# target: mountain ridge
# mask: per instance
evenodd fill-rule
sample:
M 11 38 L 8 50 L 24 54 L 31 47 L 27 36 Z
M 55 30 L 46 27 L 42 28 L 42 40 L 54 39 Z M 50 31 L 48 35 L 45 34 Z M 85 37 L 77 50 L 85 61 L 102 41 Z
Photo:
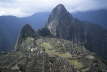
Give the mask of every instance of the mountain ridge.
M 6 44 L 1 46 L 0 45 L 1 49 L 1 50 L 8 51 L 8 50 L 12 50 L 14 45 L 16 41 L 17 36 L 19 32 L 24 24 L 31 24 L 34 29 L 40 28 L 44 26 L 45 25 L 49 15 L 49 12 L 45 12 L 41 13 L 37 13 L 29 17 L 26 17 L 18 18 L 14 16 L 15 17 L 7 16 L 0 16 L 0 27 L 3 27 L 1 28 L 0 29 L 3 33 L 0 32 L 0 34 L 5 34 L 0 37 L 5 39 L 4 42 L 2 41 L 3 44 Z M 74 17 L 80 19 L 78 20 L 86 21 L 96 24 L 98 24 L 104 27 L 105 29 L 106 27 L 106 25 L 107 23 L 105 19 L 106 19 L 106 14 L 107 16 L 106 12 L 107 14 L 106 10 L 99 10 L 95 11 L 82 12 L 78 13 L 72 13 L 72 17 L 73 15 Z M 24 22 L 21 21 L 25 20 L 24 21 Z M 88 12 L 88 17 L 87 15 Z M 102 19 L 97 19 L 100 18 Z

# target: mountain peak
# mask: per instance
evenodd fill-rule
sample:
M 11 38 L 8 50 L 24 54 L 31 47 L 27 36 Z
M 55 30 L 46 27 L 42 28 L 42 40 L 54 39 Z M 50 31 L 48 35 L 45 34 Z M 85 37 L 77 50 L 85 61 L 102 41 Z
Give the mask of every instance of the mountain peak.
M 64 5 L 62 4 L 57 5 L 53 10 L 52 13 L 56 14 L 57 15 L 62 15 L 66 13 L 67 13 L 67 11 Z
M 62 27 L 62 29 L 66 27 L 70 26 L 71 22 L 72 18 L 73 19 L 70 13 L 68 12 L 64 6 L 65 5 L 60 4 L 56 6 L 53 10 L 48 19 L 48 22 L 47 27 L 52 35 L 55 36 L 57 36 L 57 30 L 61 29 Z
M 23 29 L 30 28 L 32 27 L 28 24 L 27 24 L 23 26 Z
M 58 20 L 68 15 L 69 12 L 67 11 L 63 4 L 60 4 L 56 6 L 52 11 L 49 17 L 48 22 L 50 22 L 50 21 L 55 19 Z
M 32 27 L 28 24 L 27 24 L 23 26 L 20 32 L 20 34 L 16 43 L 16 45 L 15 50 L 18 51 L 23 49 L 19 49 L 21 48 L 17 46 L 21 45 L 19 44 L 23 42 L 22 41 L 29 37 L 35 37 L 36 34 Z
M 29 24 L 27 24 L 23 26 L 21 33 L 22 37 L 23 37 L 32 36 L 30 37 L 34 36 L 34 34 L 35 32 Z
M 62 11 L 66 11 L 66 9 L 64 5 L 62 4 L 57 5 L 54 9 L 55 10 Z

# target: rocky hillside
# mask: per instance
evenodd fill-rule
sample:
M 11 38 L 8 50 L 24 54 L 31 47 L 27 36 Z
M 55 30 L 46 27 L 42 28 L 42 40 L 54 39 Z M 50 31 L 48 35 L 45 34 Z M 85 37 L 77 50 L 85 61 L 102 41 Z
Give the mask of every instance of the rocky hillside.
M 19 39 L 17 42 L 16 47 L 16 51 L 7 53 L 0 53 L 0 71 L 3 72 L 106 72 L 107 70 L 107 66 L 104 61 L 103 61 L 99 58 L 93 53 L 89 51 L 82 45 L 80 45 L 71 41 L 66 40 L 57 38 L 49 37 L 38 36 L 34 31 L 29 25 L 25 25 L 22 30 L 20 34 Z M 36 35 L 33 35 L 34 34 Z
M 98 53 L 96 54 L 103 57 L 103 58 L 107 58 L 106 54 L 107 56 L 107 29 L 104 28 L 98 25 L 85 22 L 79 21 L 79 20 L 74 18 L 66 9 L 61 3 L 60 5 L 56 6 L 53 10 L 49 17 L 48 21 L 48 25 L 47 23 L 46 27 L 50 32 L 53 36 L 64 39 L 73 41 L 75 43 L 81 44 L 85 46 L 85 47 L 91 51 L 96 52 L 94 53 Z

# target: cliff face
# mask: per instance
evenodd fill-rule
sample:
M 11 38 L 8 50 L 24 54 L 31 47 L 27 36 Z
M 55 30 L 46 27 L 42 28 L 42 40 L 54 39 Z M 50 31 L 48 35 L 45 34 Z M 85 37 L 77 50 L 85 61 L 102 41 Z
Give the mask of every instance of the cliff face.
M 46 27 L 50 32 L 53 36 L 64 39 L 73 41 L 75 43 L 82 44 L 88 49 L 96 53 L 98 53 L 96 54 L 105 58 L 107 58 L 107 56 L 104 54 L 107 54 L 107 43 L 106 45 L 107 41 L 107 30 L 102 27 L 101 27 L 98 25 L 85 22 L 80 21 L 76 19 L 66 10 L 64 6 L 60 4 L 61 5 L 56 6 L 53 10 L 49 17 L 48 21 L 48 25 L 47 23 Z

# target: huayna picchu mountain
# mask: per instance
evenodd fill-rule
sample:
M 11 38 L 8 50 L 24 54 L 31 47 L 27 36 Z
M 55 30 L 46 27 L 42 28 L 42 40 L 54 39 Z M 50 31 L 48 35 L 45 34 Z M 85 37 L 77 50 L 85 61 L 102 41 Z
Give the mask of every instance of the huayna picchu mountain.
M 97 55 L 102 56 L 102 57 L 107 59 L 107 29 L 104 28 L 96 24 L 92 24 L 87 22 L 84 22 L 80 21 L 72 16 L 65 8 L 61 3 L 60 5 L 56 6 L 53 10 L 49 17 L 48 21 L 48 25 L 47 23 L 46 27 L 50 32 L 53 36 L 64 39 L 73 41 L 75 43 L 81 44 L 85 46 L 85 47 L 91 51 L 95 52 Z
M 0 72 L 107 72 L 107 62 L 96 55 L 96 53 L 90 51 L 87 47 L 87 35 L 88 35 L 87 31 L 89 31 L 90 34 L 90 27 L 92 31 L 92 34 L 88 37 L 93 37 L 95 31 L 96 34 L 99 34 L 100 29 L 102 33 L 102 30 L 107 31 L 98 26 L 94 25 L 89 25 L 82 22 L 78 20 L 73 18 L 65 8 L 62 4 L 61 4 L 57 6 L 50 15 L 48 22 L 48 24 L 43 28 L 36 31 L 33 30 L 32 27 L 28 24 L 23 27 L 18 37 L 15 47 L 15 51 L 4 53 L 5 52 L 0 53 Z M 98 33 L 96 33 L 97 31 L 98 30 L 99 30 Z M 96 37 L 95 41 L 97 39 Z M 85 31 L 86 29 L 86 33 Z M 89 42 L 90 44 L 90 41 Z

